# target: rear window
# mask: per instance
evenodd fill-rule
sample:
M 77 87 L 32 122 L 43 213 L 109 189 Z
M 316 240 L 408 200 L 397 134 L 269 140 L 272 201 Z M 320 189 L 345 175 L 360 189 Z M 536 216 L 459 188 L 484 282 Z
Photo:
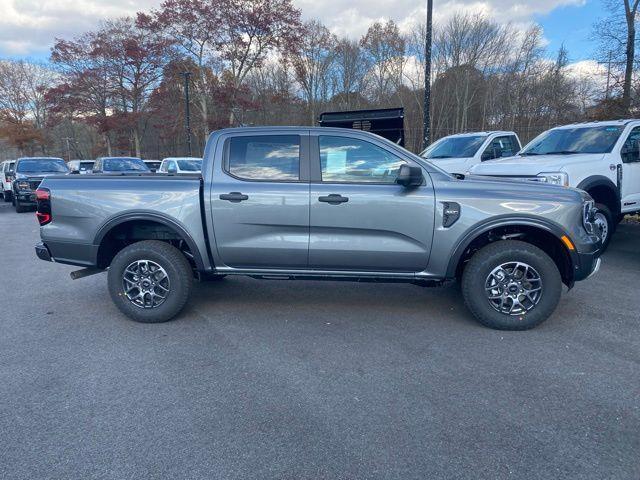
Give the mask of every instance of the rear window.
M 230 139 L 226 170 L 232 175 L 241 179 L 269 181 L 295 181 L 300 179 L 300 137 L 296 135 L 264 135 L 262 136 L 241 136 Z
M 68 169 L 64 161 L 60 159 L 25 159 L 19 161 L 17 165 L 17 173 L 66 173 Z
M 184 171 L 199 172 L 202 166 L 202 160 L 178 160 L 177 162 L 180 170 Z
M 141 159 L 135 158 L 107 158 L 103 160 L 103 171 L 114 171 L 118 172 L 127 171 L 138 171 L 145 172 L 150 170 L 145 163 Z

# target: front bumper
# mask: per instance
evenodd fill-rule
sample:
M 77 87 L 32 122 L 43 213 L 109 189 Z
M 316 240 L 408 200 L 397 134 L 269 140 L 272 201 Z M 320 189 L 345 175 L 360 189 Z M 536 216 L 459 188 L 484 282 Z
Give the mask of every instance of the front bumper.
M 586 279 L 598 272 L 601 262 L 600 254 L 601 254 L 599 247 L 593 252 L 577 252 L 577 261 L 574 262 L 574 281 L 578 281 Z
M 48 248 L 43 242 L 39 242 L 41 243 L 36 244 L 35 249 L 37 257 L 45 261 L 52 261 L 52 258 Z

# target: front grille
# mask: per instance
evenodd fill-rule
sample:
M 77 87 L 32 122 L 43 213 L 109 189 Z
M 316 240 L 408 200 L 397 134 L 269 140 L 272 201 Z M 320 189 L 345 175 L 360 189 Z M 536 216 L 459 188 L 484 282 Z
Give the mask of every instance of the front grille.
M 36 191 L 39 186 L 42 180 L 30 180 L 29 183 L 30 189 Z

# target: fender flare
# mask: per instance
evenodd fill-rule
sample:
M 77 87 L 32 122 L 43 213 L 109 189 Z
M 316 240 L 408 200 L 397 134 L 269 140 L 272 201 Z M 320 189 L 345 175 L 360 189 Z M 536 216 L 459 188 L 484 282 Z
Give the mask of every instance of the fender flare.
M 620 210 L 620 203 L 621 195 L 620 188 L 610 179 L 604 176 L 599 175 L 595 175 L 586 178 L 579 183 L 577 187 L 579 189 L 586 191 L 595 187 L 605 187 L 611 190 L 618 202 L 617 209 L 618 213 Z
M 475 226 L 465 234 L 456 246 L 449 260 L 446 275 L 447 278 L 454 278 L 456 273 L 459 262 L 467 248 L 475 239 L 493 229 L 508 226 L 522 226 L 538 228 L 552 234 L 560 241 L 561 237 L 568 234 L 561 227 L 549 221 L 538 218 L 526 216 L 502 216 L 502 217 L 490 219 Z M 565 251 L 570 261 L 570 267 L 572 274 L 579 261 L 576 251 L 569 251 L 565 246 Z
M 174 219 L 166 215 L 155 212 L 128 212 L 111 218 L 104 223 L 98 230 L 94 238 L 93 245 L 96 246 L 96 253 L 105 236 L 114 228 L 124 223 L 134 221 L 143 221 L 143 220 L 156 222 L 164 225 L 174 230 L 184 239 L 193 255 L 197 270 L 201 272 L 205 270 L 201 254 L 193 238 L 189 233 L 184 226 Z

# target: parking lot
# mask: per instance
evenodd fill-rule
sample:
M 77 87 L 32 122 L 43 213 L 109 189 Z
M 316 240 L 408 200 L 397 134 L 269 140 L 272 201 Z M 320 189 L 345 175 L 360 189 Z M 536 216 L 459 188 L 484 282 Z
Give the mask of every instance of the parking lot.
M 17 214 L 8 204 L 0 204 L 0 399 L 0 479 L 96 478 L 381 479 L 472 478 L 637 479 L 640 475 L 640 225 L 621 224 L 598 275 L 565 293 L 553 317 L 537 329 L 525 332 L 496 332 L 478 325 L 464 307 L 456 285 L 436 290 L 401 284 L 263 281 L 237 278 L 197 285 L 192 302 L 177 321 L 157 325 L 136 324 L 120 315 L 109 298 L 104 273 L 73 282 L 69 277 L 70 267 L 39 261 L 32 252 L 39 231 L 33 214 Z

